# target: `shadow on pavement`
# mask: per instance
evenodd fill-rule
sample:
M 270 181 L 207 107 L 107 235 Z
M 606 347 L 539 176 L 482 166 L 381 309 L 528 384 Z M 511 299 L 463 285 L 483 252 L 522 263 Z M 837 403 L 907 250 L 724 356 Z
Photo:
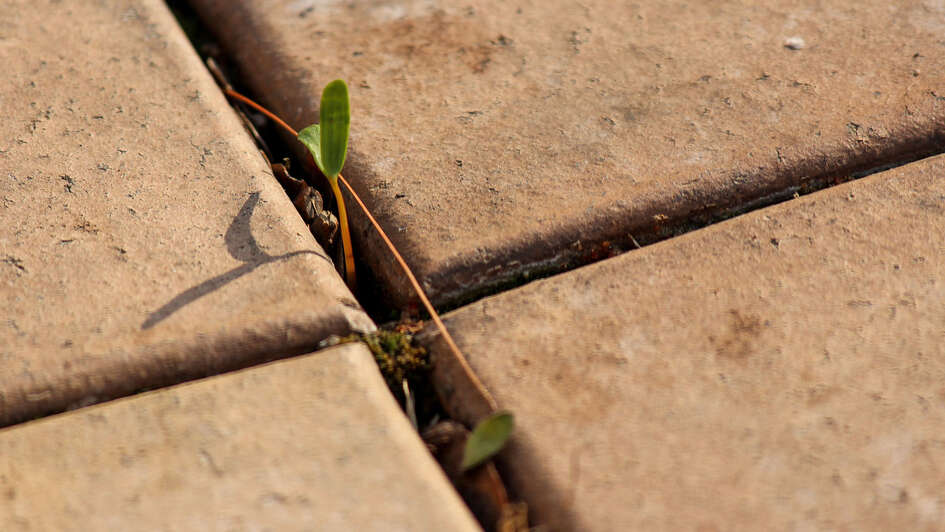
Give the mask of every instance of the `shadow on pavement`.
M 244 264 L 192 287 L 179 294 L 157 310 L 151 313 L 141 326 L 145 330 L 151 328 L 185 306 L 266 264 L 283 261 L 298 255 L 311 254 L 327 260 L 327 258 L 315 251 L 309 250 L 296 251 L 276 256 L 269 255 L 260 248 L 251 231 L 250 221 L 255 207 L 259 200 L 259 192 L 254 192 L 247 199 L 225 233 L 225 240 L 229 254 Z

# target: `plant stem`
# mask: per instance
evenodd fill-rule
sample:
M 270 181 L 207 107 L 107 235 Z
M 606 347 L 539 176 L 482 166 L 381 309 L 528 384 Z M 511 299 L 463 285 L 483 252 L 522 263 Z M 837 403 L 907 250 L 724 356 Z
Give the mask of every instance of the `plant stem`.
M 328 178 L 338 208 L 340 227 L 342 235 L 342 245 L 344 256 L 345 276 L 348 287 L 353 293 L 357 289 L 353 251 L 344 201 L 336 179 Z M 275 114 L 249 98 L 231 89 L 224 88 L 225 94 L 249 106 L 262 113 L 297 138 L 298 132 Z
M 355 293 L 357 286 L 353 252 L 344 200 L 338 184 L 339 176 L 333 179 L 328 179 L 335 197 L 338 210 L 344 257 L 346 281 L 350 290 Z
M 241 94 L 231 89 L 224 89 L 225 94 L 249 106 L 262 113 L 289 132 L 296 138 L 298 137 L 298 132 L 276 115 L 256 102 Z

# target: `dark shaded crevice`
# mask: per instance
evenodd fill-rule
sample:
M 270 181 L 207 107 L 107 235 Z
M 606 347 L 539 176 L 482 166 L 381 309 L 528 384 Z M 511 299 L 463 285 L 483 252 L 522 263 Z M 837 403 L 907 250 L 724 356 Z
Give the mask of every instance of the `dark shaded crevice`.
M 310 320 L 303 319 L 244 329 L 237 323 L 219 325 L 215 328 L 199 331 L 188 341 L 165 340 L 154 343 L 141 342 L 130 348 L 119 348 L 93 355 L 99 363 L 82 370 L 77 361 L 71 370 L 65 368 L 23 389 L 7 393 L 36 398 L 26 402 L 27 407 L 11 411 L 2 409 L 4 396 L 0 392 L 0 428 L 54 415 L 92 405 L 97 405 L 146 392 L 253 367 L 270 362 L 311 353 L 317 348 L 319 331 L 311 331 Z M 350 330 L 350 324 L 342 317 L 328 317 L 323 330 Z M 181 353 L 187 353 L 188 363 L 182 363 Z M 58 386 L 55 395 L 49 393 L 53 386 Z M 137 358 L 136 354 L 147 353 L 146 357 Z M 131 380 L 127 375 L 140 375 Z M 227 357 L 220 357 L 218 353 L 226 353 Z
M 489 276 L 470 277 L 466 264 L 458 264 L 429 277 L 430 284 L 445 287 L 433 297 L 438 310 L 446 312 L 524 285 L 533 281 L 563 273 L 657 243 L 743 215 L 875 174 L 945 153 L 945 130 L 939 130 L 927 138 L 906 140 L 876 156 L 841 165 L 836 169 L 819 174 L 811 172 L 809 177 L 798 181 L 795 176 L 805 172 L 792 169 L 774 178 L 768 186 L 745 192 L 735 186 L 699 197 L 699 202 L 707 206 L 700 209 L 680 208 L 679 194 L 652 201 L 633 214 L 633 218 L 646 220 L 642 223 L 623 225 L 604 215 L 584 225 L 601 229 L 590 240 L 577 229 L 555 239 L 564 243 L 554 255 L 548 256 L 544 249 L 531 249 L 528 244 L 513 243 L 495 252 L 491 260 L 481 266 L 481 270 L 489 272 Z M 745 183 L 763 181 L 750 174 L 733 178 Z M 538 237 L 534 235 L 520 239 L 538 241 Z M 465 279 L 466 283 L 458 283 L 456 279 Z M 653 222 L 658 216 L 666 219 Z

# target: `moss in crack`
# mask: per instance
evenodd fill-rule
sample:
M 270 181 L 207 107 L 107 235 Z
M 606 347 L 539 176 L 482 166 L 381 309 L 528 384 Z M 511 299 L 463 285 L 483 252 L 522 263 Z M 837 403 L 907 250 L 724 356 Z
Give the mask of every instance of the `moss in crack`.
M 425 348 L 413 344 L 413 335 L 392 331 L 381 330 L 373 334 L 360 338 L 371 350 L 390 388 L 399 399 L 403 401 L 402 382 L 406 379 L 410 383 L 417 381 L 419 377 L 425 378 L 430 368 L 430 362 L 429 355 Z
M 406 396 L 403 383 L 407 383 L 415 404 L 417 420 L 422 428 L 441 413 L 430 378 L 432 364 L 430 356 L 426 349 L 415 342 L 414 334 L 422 328 L 422 322 L 399 323 L 391 329 L 382 329 L 366 335 L 351 335 L 339 339 L 337 343 L 362 342 L 370 349 L 391 392 L 401 405 L 406 405 Z

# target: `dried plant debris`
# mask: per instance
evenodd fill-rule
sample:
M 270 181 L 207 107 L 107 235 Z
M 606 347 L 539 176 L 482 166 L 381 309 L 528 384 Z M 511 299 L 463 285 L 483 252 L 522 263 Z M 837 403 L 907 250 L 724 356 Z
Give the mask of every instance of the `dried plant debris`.
M 324 201 L 320 193 L 303 180 L 291 176 L 289 172 L 289 161 L 285 158 L 282 163 L 271 164 L 273 173 L 292 201 L 298 212 L 310 229 L 315 238 L 323 248 L 329 248 L 333 245 L 339 226 L 338 221 L 334 214 L 324 208 Z

